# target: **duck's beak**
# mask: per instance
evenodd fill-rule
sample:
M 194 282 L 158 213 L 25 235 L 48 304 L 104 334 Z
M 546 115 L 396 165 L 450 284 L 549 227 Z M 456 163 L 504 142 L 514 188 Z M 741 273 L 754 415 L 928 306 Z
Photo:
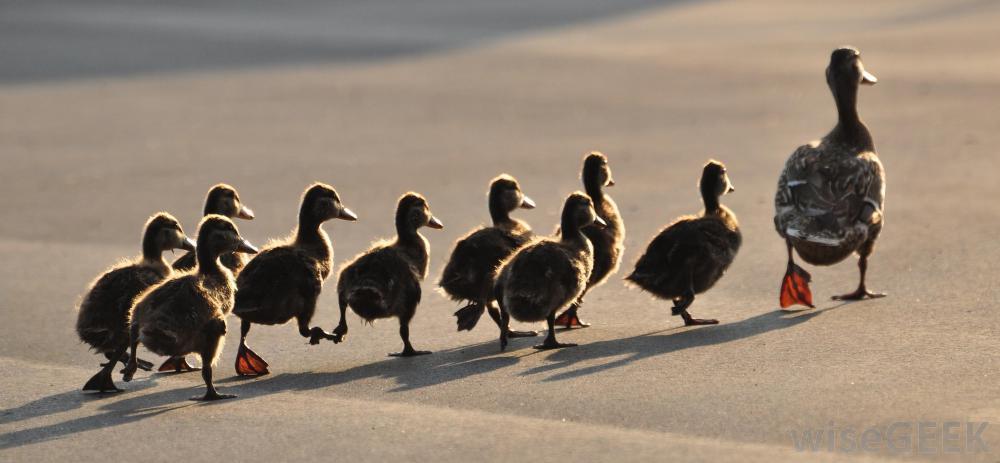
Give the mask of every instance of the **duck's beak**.
M 180 244 L 180 248 L 186 251 L 195 251 L 196 245 L 194 241 L 190 237 L 185 236 Z
M 443 223 L 437 218 L 433 216 L 431 216 L 427 224 L 428 228 L 439 229 L 443 229 L 444 227 Z
M 244 220 L 253 220 L 255 217 L 255 215 L 251 208 L 245 206 L 241 204 L 238 212 L 237 217 Z
M 863 69 L 862 74 L 861 84 L 866 85 L 875 85 L 878 81 L 877 77 L 867 71 Z
M 343 207 L 339 212 L 337 218 L 342 220 L 349 221 L 357 221 L 358 219 L 357 215 L 351 210 L 349 208 Z
M 595 217 L 594 225 L 600 228 L 604 228 L 608 226 L 607 222 L 600 217 Z
M 237 246 L 236 252 L 248 254 L 258 254 L 258 249 L 245 239 L 241 239 Z
M 534 209 L 536 206 L 535 202 L 529 197 L 527 196 L 523 196 L 522 202 L 520 206 L 520 208 L 527 209 Z

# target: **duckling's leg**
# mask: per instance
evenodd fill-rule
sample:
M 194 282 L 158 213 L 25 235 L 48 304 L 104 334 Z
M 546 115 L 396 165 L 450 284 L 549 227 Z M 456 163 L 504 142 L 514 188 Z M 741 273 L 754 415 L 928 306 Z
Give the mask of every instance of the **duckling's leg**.
M 348 303 L 345 294 L 338 292 L 338 300 L 340 311 L 340 320 L 337 327 L 333 331 L 334 338 L 332 340 L 336 343 L 342 342 L 348 332 L 348 328 L 346 320 L 346 311 L 348 307 Z
M 547 317 L 548 335 L 542 344 L 534 346 L 535 349 L 544 350 L 554 349 L 577 346 L 577 344 L 569 343 L 560 343 L 556 340 L 555 333 L 555 313 L 553 312 Z
M 235 363 L 235 368 L 238 375 L 243 376 L 256 376 L 265 375 L 269 373 L 267 362 L 247 346 L 245 341 L 251 326 L 251 322 L 242 319 L 241 326 L 241 335 L 240 344 Z
M 137 358 L 137 350 L 139 335 L 139 326 L 133 323 L 130 327 L 130 353 L 129 360 L 122 372 L 124 381 L 129 382 L 131 381 L 138 367 Z
M 525 331 L 509 330 L 509 319 L 508 324 L 507 336 L 511 338 L 536 337 L 539 333 L 536 331 Z M 500 310 L 491 305 L 487 305 L 488 312 L 499 328 L 502 322 Z
M 790 240 L 786 240 L 788 255 L 788 264 L 785 276 L 782 281 L 780 293 L 780 304 L 782 308 L 786 308 L 796 304 L 803 305 L 811 308 L 815 307 L 812 302 L 812 295 L 809 286 L 811 279 L 811 275 L 806 271 L 794 263 L 793 256 L 793 246 Z
M 147 371 L 152 371 L 153 365 L 151 362 L 141 359 L 137 359 L 138 368 Z M 127 365 L 129 358 L 127 351 L 127 343 L 126 348 L 122 350 L 121 356 L 117 359 L 123 365 Z M 115 357 L 112 352 L 107 352 L 103 355 L 109 360 Z
M 400 352 L 394 353 L 390 353 L 389 356 L 398 357 L 406 357 L 430 354 L 432 353 L 429 351 L 418 351 L 413 348 L 409 340 L 409 322 L 412 315 L 408 316 L 404 316 L 400 317 L 400 325 L 399 332 L 404 344 L 404 349 Z
M 579 328 L 585 328 L 591 326 L 590 324 L 582 321 L 577 314 L 579 308 L 583 302 L 583 298 L 582 296 L 560 315 L 556 318 L 555 323 L 562 326 L 566 329 Z
M 688 288 L 682 296 L 674 299 L 674 305 L 672 308 L 672 315 L 681 315 L 686 326 L 709 325 L 714 325 L 720 322 L 715 319 L 694 319 L 687 311 L 695 299 L 695 294 L 692 283 L 689 277 L 689 284 Z
M 215 388 L 213 382 L 213 368 L 212 363 L 215 358 L 221 343 L 221 339 L 224 334 L 224 328 L 222 334 L 212 332 L 206 333 L 205 347 L 200 353 L 203 363 L 202 376 L 207 389 L 205 395 L 201 397 L 195 397 L 190 400 L 203 401 L 211 401 L 233 398 L 237 395 L 227 394 L 220 394 Z
M 878 298 L 885 297 L 886 293 L 877 293 L 869 291 L 866 287 L 866 277 L 868 257 L 873 252 L 874 243 L 870 241 L 864 245 L 859 251 L 860 257 L 858 263 L 860 274 L 860 280 L 859 285 L 855 292 L 837 296 L 833 296 L 832 300 L 842 300 L 846 301 L 855 300 L 861 300 L 867 298 Z
M 174 356 L 176 357 L 171 357 L 167 360 L 159 367 L 158 372 L 165 373 L 180 373 L 197 371 L 201 369 L 193 366 L 188 363 L 185 356 Z
M 508 343 L 509 333 L 509 323 L 510 317 L 508 312 L 503 308 L 502 304 L 500 304 L 499 313 L 501 321 L 499 325 L 500 331 L 500 341 L 501 351 L 504 351 Z
M 112 372 L 119 361 L 111 359 L 120 359 L 126 352 L 127 346 L 123 346 L 112 354 L 107 355 L 109 358 L 107 362 L 101 365 L 102 369 L 89 380 L 82 389 L 84 391 L 110 392 L 122 392 L 123 390 L 117 387 L 114 383 L 112 377 Z

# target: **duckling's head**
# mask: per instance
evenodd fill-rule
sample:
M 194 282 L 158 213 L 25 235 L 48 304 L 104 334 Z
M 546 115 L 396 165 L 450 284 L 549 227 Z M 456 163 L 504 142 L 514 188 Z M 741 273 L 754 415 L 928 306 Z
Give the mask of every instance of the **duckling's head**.
M 396 214 L 396 220 L 397 230 L 416 230 L 425 226 L 435 229 L 443 229 L 443 223 L 432 215 L 426 200 L 421 194 L 410 192 L 403 195 L 398 202 Z
M 227 184 L 221 183 L 212 187 L 209 191 L 206 197 L 203 215 L 216 214 L 232 218 L 234 217 L 246 220 L 253 220 L 255 216 L 253 211 L 241 201 L 235 188 Z
M 831 55 L 830 62 L 826 70 L 826 75 L 828 84 L 836 93 L 836 89 L 843 87 L 857 88 L 858 85 L 874 85 L 879 80 L 865 69 L 864 65 L 861 59 L 860 51 L 856 48 L 847 46 L 839 48 L 833 51 Z
M 700 182 L 700 187 L 703 197 L 713 197 L 717 198 L 725 194 L 732 193 L 735 189 L 728 175 L 726 167 L 722 162 L 713 159 L 708 161 L 703 168 L 703 173 Z
M 562 215 L 562 228 L 568 230 L 573 229 L 578 230 L 584 227 L 592 225 L 603 227 L 607 226 L 607 223 L 597 215 L 591 198 L 586 194 L 582 192 L 574 192 L 568 196 L 564 204 Z
M 317 182 L 306 189 L 303 195 L 301 203 L 300 218 L 309 220 L 316 223 L 319 223 L 333 219 L 339 219 L 349 221 L 355 221 L 358 219 L 357 215 L 342 203 L 337 192 L 332 186 L 322 183 Z
M 533 209 L 536 207 L 534 201 L 523 193 L 516 179 L 508 174 L 502 174 L 492 180 L 490 185 L 489 198 L 491 209 L 498 207 L 503 211 L 508 213 L 518 208 Z
M 221 215 L 211 214 L 204 217 L 200 223 L 198 234 L 198 242 L 199 260 L 202 253 L 209 257 L 214 258 L 221 254 L 235 252 L 250 254 L 256 254 L 259 250 L 239 235 L 238 229 L 231 219 Z
M 180 249 L 192 252 L 195 248 L 195 243 L 186 236 L 178 220 L 168 213 L 160 212 L 150 217 L 145 224 L 143 242 L 144 253 L 158 257 L 161 252 L 169 250 Z
M 601 152 L 594 151 L 585 156 L 583 165 L 582 176 L 584 185 L 588 188 L 588 193 L 591 193 L 590 188 L 597 187 L 613 186 L 615 185 L 607 157 Z

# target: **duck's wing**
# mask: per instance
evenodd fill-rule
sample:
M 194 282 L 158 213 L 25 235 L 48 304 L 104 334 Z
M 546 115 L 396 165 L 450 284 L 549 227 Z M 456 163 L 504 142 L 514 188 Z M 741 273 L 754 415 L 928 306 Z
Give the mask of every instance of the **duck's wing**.
M 874 153 L 846 154 L 847 148 L 814 144 L 799 147 L 789 158 L 779 179 L 775 200 L 775 226 L 780 235 L 828 246 L 850 247 L 862 241 L 867 234 L 867 218 L 860 217 L 867 205 L 880 213 L 884 196 L 881 165 Z

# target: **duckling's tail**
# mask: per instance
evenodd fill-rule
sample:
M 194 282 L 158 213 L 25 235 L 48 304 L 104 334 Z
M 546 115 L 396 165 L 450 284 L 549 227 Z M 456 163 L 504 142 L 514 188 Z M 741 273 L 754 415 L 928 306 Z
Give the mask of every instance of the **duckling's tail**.
M 463 307 L 454 313 L 454 315 L 457 319 L 458 331 L 471 331 L 477 324 L 482 315 L 485 311 L 485 305 L 473 302 Z
M 385 301 L 381 290 L 373 285 L 365 285 L 352 288 L 347 295 L 347 300 L 349 305 L 357 315 L 367 320 L 372 320 L 378 318 L 384 318 L 388 316 L 387 305 Z

